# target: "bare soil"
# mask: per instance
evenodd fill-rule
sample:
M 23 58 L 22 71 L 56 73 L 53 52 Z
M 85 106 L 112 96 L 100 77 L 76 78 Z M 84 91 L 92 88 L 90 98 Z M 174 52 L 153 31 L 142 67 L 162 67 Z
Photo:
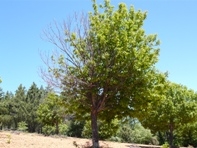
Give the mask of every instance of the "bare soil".
M 77 145 L 78 147 L 79 148 L 84 148 L 91 145 L 91 140 L 89 139 L 75 138 L 71 137 L 51 136 L 44 136 L 39 134 L 33 133 L 27 133 L 7 131 L 0 131 L 0 148 L 76 148 Z M 104 141 L 100 141 L 100 145 L 104 148 L 131 148 L 138 147 L 138 146 L 134 144 L 124 143 L 112 142 Z

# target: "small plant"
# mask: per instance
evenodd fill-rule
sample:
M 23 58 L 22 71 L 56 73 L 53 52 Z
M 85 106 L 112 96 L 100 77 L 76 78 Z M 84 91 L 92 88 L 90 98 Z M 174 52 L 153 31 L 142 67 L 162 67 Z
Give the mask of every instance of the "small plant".
M 18 130 L 24 132 L 26 132 L 28 128 L 27 125 L 27 123 L 23 121 L 21 122 L 19 122 L 18 125 Z
M 45 136 L 54 135 L 55 133 L 55 127 L 54 126 L 46 125 L 43 127 L 43 133 Z
M 64 135 L 66 135 L 68 131 L 68 125 L 63 123 L 59 125 L 59 134 Z
M 163 144 L 161 148 L 169 148 L 169 144 L 168 143 L 164 143 L 166 144 Z
M 12 143 L 11 142 L 11 135 L 7 135 L 8 140 L 7 141 L 8 144 Z

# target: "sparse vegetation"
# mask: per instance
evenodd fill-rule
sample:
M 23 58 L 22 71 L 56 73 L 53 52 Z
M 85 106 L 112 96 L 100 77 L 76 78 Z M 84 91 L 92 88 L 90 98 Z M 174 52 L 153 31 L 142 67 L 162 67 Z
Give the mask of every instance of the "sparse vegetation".
M 22 121 L 18 123 L 18 130 L 24 132 L 26 132 L 28 130 L 27 123 L 23 121 Z
M 11 142 L 11 135 L 9 133 L 7 136 L 7 143 L 10 144 Z

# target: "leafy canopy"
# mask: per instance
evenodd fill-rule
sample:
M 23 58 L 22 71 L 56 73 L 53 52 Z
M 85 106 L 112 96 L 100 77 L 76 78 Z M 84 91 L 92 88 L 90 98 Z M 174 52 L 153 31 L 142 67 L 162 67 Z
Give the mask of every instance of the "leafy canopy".
M 76 20 L 73 24 L 77 26 L 69 27 L 69 23 L 64 25 L 64 37 L 58 36 L 60 31 L 56 34 L 58 42 L 52 38 L 48 39 L 57 46 L 61 52 L 60 56 L 56 57 L 52 56 L 52 60 L 55 67 L 49 66 L 49 70 L 60 85 L 59 86 L 63 91 L 62 93 L 65 98 L 66 106 L 70 112 L 76 112 L 79 116 L 88 112 L 93 109 L 96 113 L 106 110 L 102 112 L 103 116 L 112 119 L 117 116 L 129 115 L 133 110 L 141 109 L 146 106 L 146 102 L 159 97 L 159 93 L 162 89 L 162 85 L 159 85 L 165 80 L 165 75 L 160 73 L 155 69 L 154 64 L 158 61 L 159 51 L 159 41 L 156 35 L 146 35 L 142 27 L 147 14 L 144 12 L 134 10 L 134 7 L 127 8 L 125 4 L 121 3 L 116 11 L 108 0 L 105 0 L 105 4 L 99 7 L 94 0 L 93 5 L 94 11 L 90 13 L 88 18 L 81 16 L 80 20 Z M 51 33 L 56 33 L 53 29 Z
M 196 117 L 196 106 L 197 108 L 196 101 L 196 95 L 194 91 L 187 89 L 187 87 L 174 83 L 170 82 L 167 85 L 165 93 L 165 98 L 162 99 L 160 103 L 156 105 L 152 104 L 149 107 L 151 108 L 149 114 L 144 122 L 143 122 L 146 127 L 148 127 L 154 131 L 168 131 L 171 126 L 175 129 L 179 128 L 185 124 L 195 122 L 197 118 Z

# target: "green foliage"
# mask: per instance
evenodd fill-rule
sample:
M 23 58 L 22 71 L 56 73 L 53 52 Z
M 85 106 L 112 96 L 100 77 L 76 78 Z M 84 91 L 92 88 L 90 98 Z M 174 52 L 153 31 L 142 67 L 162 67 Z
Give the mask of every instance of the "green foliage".
M 164 143 L 162 146 L 162 148 L 169 148 L 169 144 L 168 143 Z
M 22 121 L 18 123 L 18 130 L 24 132 L 26 132 L 28 130 L 27 123 L 23 121 Z
M 5 129 L 9 129 L 11 126 L 13 117 L 12 116 L 10 113 L 11 111 L 11 106 L 10 108 L 11 102 L 11 100 L 10 100 L 12 97 L 11 93 L 6 92 L 6 94 L 1 96 L 3 97 L 0 100 L 0 129 L 7 128 Z M 4 94 L 4 92 L 1 93 Z
M 28 128 L 29 132 L 36 132 L 36 130 L 39 126 L 39 124 L 37 120 L 37 113 L 36 113 L 41 100 L 41 94 L 39 89 L 35 83 L 33 83 L 28 90 L 27 93 L 25 101 L 26 111 L 27 111 L 26 118 L 27 116 L 26 121 L 28 125 Z
M 42 134 L 49 136 L 49 135 L 53 135 L 57 134 L 56 132 L 56 127 L 51 125 L 44 125 L 42 128 Z M 58 134 L 62 135 L 67 135 L 68 129 L 68 125 L 64 123 L 60 123 L 62 124 L 59 124 L 59 133 Z
M 40 104 L 37 110 L 37 118 L 39 122 L 43 125 L 55 126 L 56 128 L 56 134 L 59 134 L 59 125 L 62 121 L 65 115 L 65 110 L 63 106 L 61 104 L 61 100 L 59 96 L 53 93 L 49 93 L 47 97 L 43 100 L 42 104 Z
M 50 135 L 54 135 L 56 130 L 57 129 L 53 126 L 49 125 L 46 125 L 42 127 L 42 133 L 45 135 L 49 136 Z
M 67 135 L 68 131 L 68 125 L 64 123 L 60 123 L 62 124 L 59 124 L 59 134 L 62 135 Z
M 172 146 L 178 144 L 174 141 L 175 139 L 175 133 L 178 129 L 179 128 L 187 124 L 187 123 L 191 123 L 196 122 L 197 116 L 196 111 L 197 107 L 196 100 L 196 94 L 191 90 L 189 90 L 185 87 L 181 85 L 169 82 L 170 83 L 166 84 L 165 98 L 162 99 L 159 104 L 155 105 L 156 104 L 149 104 L 149 116 L 147 113 L 147 116 L 143 119 L 142 123 L 145 127 L 149 127 L 152 131 L 164 131 L 167 135 L 167 139 L 170 146 Z
M 132 127 L 131 125 L 126 124 L 122 126 L 121 127 L 117 134 L 117 135 L 121 140 L 123 142 L 135 143 L 146 144 L 158 144 L 158 142 L 156 138 L 154 138 L 150 131 L 150 130 L 144 128 L 140 123 L 136 124 Z
M 37 118 L 35 113 L 37 110 L 38 106 L 43 98 L 46 94 L 46 93 L 45 89 L 41 87 L 40 89 L 37 87 L 35 83 L 33 83 L 30 88 L 26 91 L 25 87 L 23 87 L 21 83 L 15 92 L 15 94 L 10 93 L 12 92 L 8 92 L 4 93 L 1 88 L 0 91 L 0 129 L 12 129 L 16 130 L 21 128 L 22 131 L 23 125 L 22 123 L 27 123 L 28 131 L 31 132 L 39 132 L 41 127 L 36 118 Z
M 13 115 L 14 125 L 14 129 L 17 129 L 18 127 L 18 123 L 22 121 L 26 121 L 27 120 L 27 116 L 29 112 L 28 110 L 27 112 L 27 108 L 26 105 L 27 105 L 25 101 L 26 99 L 26 88 L 22 86 L 22 85 L 21 83 L 15 93 L 13 100 L 10 103 L 11 111 L 12 117 Z
M 108 122 L 100 120 L 98 121 L 99 133 L 99 137 L 101 140 L 105 140 L 108 139 L 114 135 L 116 135 L 116 133 L 120 125 L 120 122 L 116 119 L 115 119 L 110 122 L 112 123 L 106 123 Z M 86 121 L 82 132 L 82 137 L 89 138 L 93 137 L 92 136 L 91 127 L 91 123 L 90 121 Z
M 82 136 L 82 134 L 83 128 L 85 124 L 85 122 L 81 121 L 72 120 L 69 125 L 67 133 L 67 135 L 73 137 L 77 137 L 81 138 Z
M 87 113 L 91 115 L 93 138 L 97 141 L 98 137 L 97 120 L 98 115 L 101 120 L 113 120 L 115 117 L 120 119 L 128 115 L 137 117 L 145 114 L 147 105 L 152 101 L 162 99 L 161 93 L 166 76 L 155 69 L 154 65 L 157 63 L 159 54 L 159 41 L 156 35 L 146 35 L 143 26 L 144 21 L 146 18 L 146 13 L 141 11 L 135 11 L 133 6 L 128 8 L 125 4 L 121 3 L 116 10 L 113 8 L 108 0 L 104 0 L 104 4 L 102 6 L 98 6 L 95 0 L 93 3 L 93 12 L 89 13 L 88 19 L 82 16 L 74 21 L 74 24 L 64 24 L 63 37 L 61 34 L 61 30 L 56 26 L 57 30 L 52 29 L 49 36 L 49 41 L 55 44 L 60 50 L 60 56 L 51 56 L 52 65 L 48 65 L 50 74 L 52 74 L 51 83 L 55 79 L 57 83 L 53 86 L 58 86 L 62 91 L 68 112 L 75 115 L 76 118 L 80 118 Z M 58 37 L 54 40 L 53 36 Z
M 11 142 L 11 135 L 7 135 L 7 144 L 10 144 Z
M 1 87 L 0 90 L 0 99 L 1 101 L 4 97 L 4 93 Z
M 167 142 L 166 133 L 165 132 L 157 131 L 157 133 L 156 134 L 159 142 L 159 146 L 160 145 L 166 144 L 164 143 Z
M 12 93 L 8 92 L 5 93 L 3 98 L 0 102 L 1 109 L 0 110 L 0 118 L 2 119 L 1 126 L 2 124 L 2 128 L 15 129 L 15 130 L 19 128 L 19 124 L 20 122 L 24 123 L 23 122 L 27 123 L 28 129 L 29 132 L 33 132 L 37 131 L 37 133 L 40 129 L 40 126 L 36 120 L 36 116 L 35 111 L 36 111 L 41 99 L 42 99 L 41 92 L 39 88 L 38 89 L 36 85 L 34 82 L 28 91 L 26 91 L 25 87 L 23 87 L 21 83 L 21 86 L 20 84 L 14 95 Z
M 197 147 L 197 122 L 193 123 L 189 123 L 180 127 L 177 132 L 177 136 L 179 143 L 181 143 L 182 146 L 188 147 L 189 145 L 195 147 Z

